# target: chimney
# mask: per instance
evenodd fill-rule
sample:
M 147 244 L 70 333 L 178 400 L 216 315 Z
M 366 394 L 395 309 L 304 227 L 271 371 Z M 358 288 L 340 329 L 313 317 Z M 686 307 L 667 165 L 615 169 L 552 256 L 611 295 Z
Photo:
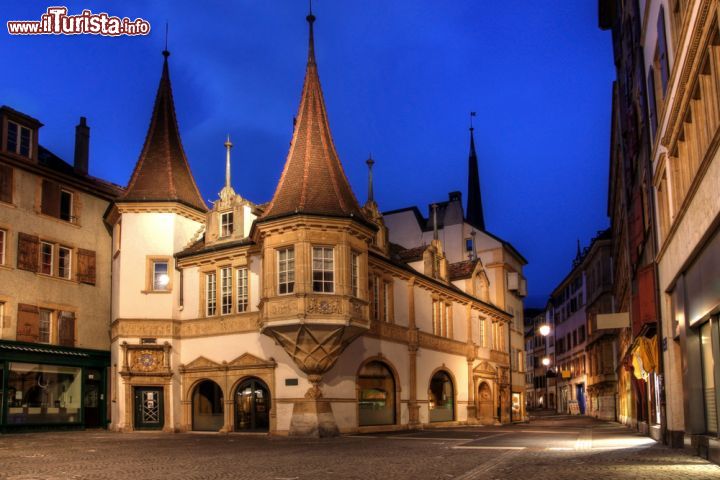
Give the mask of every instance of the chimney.
M 89 153 L 89 142 L 90 130 L 86 123 L 86 117 L 80 117 L 80 122 L 76 127 L 75 143 L 74 162 L 74 168 L 75 172 L 82 175 L 88 175 Z

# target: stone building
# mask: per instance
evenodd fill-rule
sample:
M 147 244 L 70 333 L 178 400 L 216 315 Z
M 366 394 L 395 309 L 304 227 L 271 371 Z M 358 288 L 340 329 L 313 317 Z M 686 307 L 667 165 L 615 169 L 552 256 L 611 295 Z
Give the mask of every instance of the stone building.
M 77 127 L 74 164 L 70 165 L 42 146 L 39 141 L 41 122 L 9 107 L 1 107 L 0 116 L 0 431 L 10 431 L 22 428 L 47 428 L 98 427 L 107 425 L 107 372 L 110 362 L 108 333 L 110 314 L 110 235 L 103 221 L 103 214 L 120 192 L 121 188 L 88 175 L 89 129 L 83 117 Z
M 460 195 L 454 193 L 426 219 L 416 207 L 382 214 L 373 197 L 370 177 L 368 201 L 361 207 L 350 187 L 333 143 L 319 79 L 313 39 L 314 16 L 310 13 L 308 58 L 301 99 L 287 159 L 271 202 L 257 205 L 233 190 L 231 182 L 231 140 L 226 140 L 226 181 L 211 209 L 202 201 L 185 157 L 174 112 L 167 51 L 146 141 L 127 188 L 107 212 L 105 219 L 112 229 L 112 428 L 117 430 L 160 429 L 167 431 L 267 431 L 277 435 L 326 436 L 344 432 L 469 423 L 495 424 L 524 418 L 522 303 L 526 287 L 522 271 L 525 260 L 511 245 L 484 231 L 474 140 L 471 135 L 469 212 L 464 215 Z
M 660 324 L 657 273 L 657 230 L 654 212 L 653 177 L 651 155 L 657 116 L 651 98 L 664 88 L 669 72 L 669 46 L 665 32 L 665 17 L 652 8 L 653 2 L 633 0 L 599 0 L 599 22 L 601 28 L 612 30 L 613 54 L 617 77 L 613 87 L 611 148 L 609 190 L 609 208 L 613 240 L 614 304 L 615 312 L 623 314 L 624 320 L 618 323 L 619 364 L 623 366 L 618 373 L 618 419 L 657 439 L 662 439 L 665 426 L 662 412 L 663 398 L 662 362 L 658 354 Z M 651 44 L 653 56 L 649 56 L 646 46 Z M 654 67 L 648 71 L 646 61 L 652 61 Z M 661 35 L 654 34 L 659 24 Z
M 666 441 L 675 446 L 683 446 L 687 437 L 699 454 L 720 463 L 720 353 L 720 329 L 718 317 L 720 310 L 720 199 L 717 192 L 720 181 L 720 162 L 717 149 L 720 127 L 720 34 L 718 28 L 718 0 L 647 1 L 644 19 L 649 25 L 642 45 L 647 79 L 650 143 L 651 147 L 649 184 L 653 187 L 649 216 L 654 219 L 653 239 L 656 244 L 657 275 L 655 279 L 659 292 L 656 310 L 662 313 L 662 325 L 652 349 L 661 353 L 657 361 L 664 369 Z

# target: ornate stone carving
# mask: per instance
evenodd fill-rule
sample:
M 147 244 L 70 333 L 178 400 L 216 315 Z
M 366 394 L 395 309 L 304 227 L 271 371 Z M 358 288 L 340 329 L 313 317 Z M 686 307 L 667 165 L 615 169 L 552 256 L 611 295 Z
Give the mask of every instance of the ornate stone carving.
M 326 299 L 310 298 L 307 303 L 306 310 L 307 314 L 322 314 L 326 315 L 340 313 L 340 309 L 339 302 L 333 299 Z
M 270 315 L 283 315 L 288 314 L 294 311 L 296 307 L 296 302 L 293 300 L 288 300 L 284 301 L 278 301 L 270 303 L 269 307 L 269 311 Z
M 131 357 L 130 367 L 132 371 L 141 372 L 153 372 L 158 370 L 162 365 L 162 351 L 154 350 L 138 350 L 132 352 Z

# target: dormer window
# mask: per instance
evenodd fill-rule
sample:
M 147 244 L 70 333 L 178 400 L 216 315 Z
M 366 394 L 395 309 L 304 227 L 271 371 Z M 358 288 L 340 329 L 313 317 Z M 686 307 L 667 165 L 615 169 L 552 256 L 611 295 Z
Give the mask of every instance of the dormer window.
M 224 237 L 229 236 L 233 233 L 233 212 L 226 212 L 221 214 L 220 229 L 220 237 Z
M 31 141 L 32 131 L 28 128 L 11 121 L 7 121 L 7 130 L 6 147 L 8 152 L 18 154 L 29 158 L 31 150 Z

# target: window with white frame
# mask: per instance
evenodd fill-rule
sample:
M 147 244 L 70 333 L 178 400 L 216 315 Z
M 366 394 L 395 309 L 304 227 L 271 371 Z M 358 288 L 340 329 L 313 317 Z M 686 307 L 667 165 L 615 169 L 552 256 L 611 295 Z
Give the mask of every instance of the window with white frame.
M 248 286 L 248 268 L 239 268 L 236 270 L 237 310 L 238 313 L 247 312 L 249 303 Z
M 69 279 L 71 278 L 72 250 L 68 248 L 60 246 L 58 249 L 58 276 L 62 278 Z
M 32 131 L 28 128 L 11 121 L 8 121 L 7 126 L 7 130 L 6 143 L 7 151 L 27 157 L 31 157 L 31 141 Z
M 5 265 L 6 261 L 6 254 L 7 234 L 6 230 L 0 229 L 0 265 Z
M 221 214 L 220 219 L 221 217 L 220 226 L 220 236 L 223 237 L 231 235 L 233 232 L 233 226 L 234 216 L 232 211 Z
M 334 293 L 334 249 L 331 247 L 313 247 L 312 271 L 313 277 L 313 291 L 323 293 Z
M 74 216 L 72 215 L 73 201 L 73 193 L 66 190 L 60 190 L 60 201 L 59 218 L 66 221 L 74 221 Z
M 356 252 L 352 252 L 351 257 L 351 289 L 353 297 L 359 298 L 359 264 L 360 254 Z
M 216 315 L 216 294 L 217 296 L 216 287 L 216 273 L 212 272 L 206 274 L 206 316 L 212 316 Z
M 53 265 L 53 244 L 46 242 L 41 242 L 40 249 L 40 259 L 39 272 L 46 275 L 52 275 Z
M 39 309 L 39 326 L 38 343 L 51 343 L 51 333 L 52 315 L 52 311 L 47 309 Z
M 221 290 L 221 314 L 224 315 L 232 313 L 232 270 L 230 267 L 220 268 Z
M 277 252 L 278 258 L 278 294 L 286 294 L 293 293 L 295 280 L 295 263 L 294 248 L 291 247 L 279 249 Z
M 152 287 L 154 291 L 163 291 L 168 290 L 170 280 L 168 266 L 169 265 L 167 261 L 153 261 L 152 270 L 152 278 L 153 282 Z

